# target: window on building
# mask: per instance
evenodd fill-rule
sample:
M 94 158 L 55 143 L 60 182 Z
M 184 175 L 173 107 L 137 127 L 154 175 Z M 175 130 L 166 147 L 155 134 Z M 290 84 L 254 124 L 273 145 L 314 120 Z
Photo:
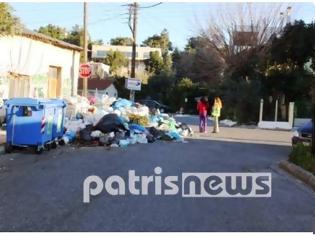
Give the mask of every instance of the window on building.
M 132 52 L 123 52 L 123 53 L 126 57 L 131 58 L 132 56 Z
M 106 57 L 107 53 L 107 51 L 103 50 L 98 50 L 96 53 L 97 57 Z
M 124 55 L 128 58 L 132 58 L 132 52 L 123 52 Z M 136 52 L 136 58 L 138 58 L 138 52 Z

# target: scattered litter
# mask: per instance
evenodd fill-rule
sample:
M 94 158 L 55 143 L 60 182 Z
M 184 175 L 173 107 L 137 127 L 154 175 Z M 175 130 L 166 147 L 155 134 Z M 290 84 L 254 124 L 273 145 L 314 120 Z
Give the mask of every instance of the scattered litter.
M 221 120 L 220 123 L 222 125 L 229 126 L 227 127 L 232 127 L 236 125 L 238 123 L 231 120 L 225 119 L 226 120 Z

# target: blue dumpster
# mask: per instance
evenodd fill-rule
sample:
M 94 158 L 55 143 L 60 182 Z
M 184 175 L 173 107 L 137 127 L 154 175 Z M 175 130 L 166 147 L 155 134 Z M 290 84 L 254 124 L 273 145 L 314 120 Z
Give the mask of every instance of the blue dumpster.
M 66 102 L 65 104 L 64 100 L 58 99 L 52 99 L 51 101 L 54 105 L 54 118 L 53 125 L 52 136 L 53 140 L 58 141 L 60 141 L 63 136 L 65 132 L 64 123 L 65 118 L 65 114 Z
M 44 146 L 49 143 L 53 142 L 53 127 L 55 112 L 56 103 L 54 101 L 46 99 L 18 98 L 14 98 L 6 101 L 6 117 L 7 125 L 6 129 L 7 133 L 7 140 L 6 149 L 9 153 L 14 146 L 21 146 L 25 147 L 28 146 L 35 147 L 36 152 L 40 153 L 44 150 Z

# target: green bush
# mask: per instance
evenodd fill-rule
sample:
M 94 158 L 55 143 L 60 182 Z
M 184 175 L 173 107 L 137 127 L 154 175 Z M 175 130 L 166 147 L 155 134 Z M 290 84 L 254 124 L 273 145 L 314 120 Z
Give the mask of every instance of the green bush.
M 289 156 L 289 161 L 295 164 L 300 166 L 304 169 L 314 174 L 315 176 L 315 159 L 312 155 L 311 150 L 311 146 L 305 146 L 302 144 L 296 144 L 298 145 L 294 146 Z

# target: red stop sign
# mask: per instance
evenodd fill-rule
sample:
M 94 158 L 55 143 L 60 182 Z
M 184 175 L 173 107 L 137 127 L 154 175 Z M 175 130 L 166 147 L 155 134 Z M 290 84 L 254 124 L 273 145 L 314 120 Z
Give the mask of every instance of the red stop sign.
M 79 73 L 80 77 L 85 78 L 86 78 L 90 77 L 92 72 L 91 69 L 91 68 L 89 64 L 81 64 L 79 69 Z

